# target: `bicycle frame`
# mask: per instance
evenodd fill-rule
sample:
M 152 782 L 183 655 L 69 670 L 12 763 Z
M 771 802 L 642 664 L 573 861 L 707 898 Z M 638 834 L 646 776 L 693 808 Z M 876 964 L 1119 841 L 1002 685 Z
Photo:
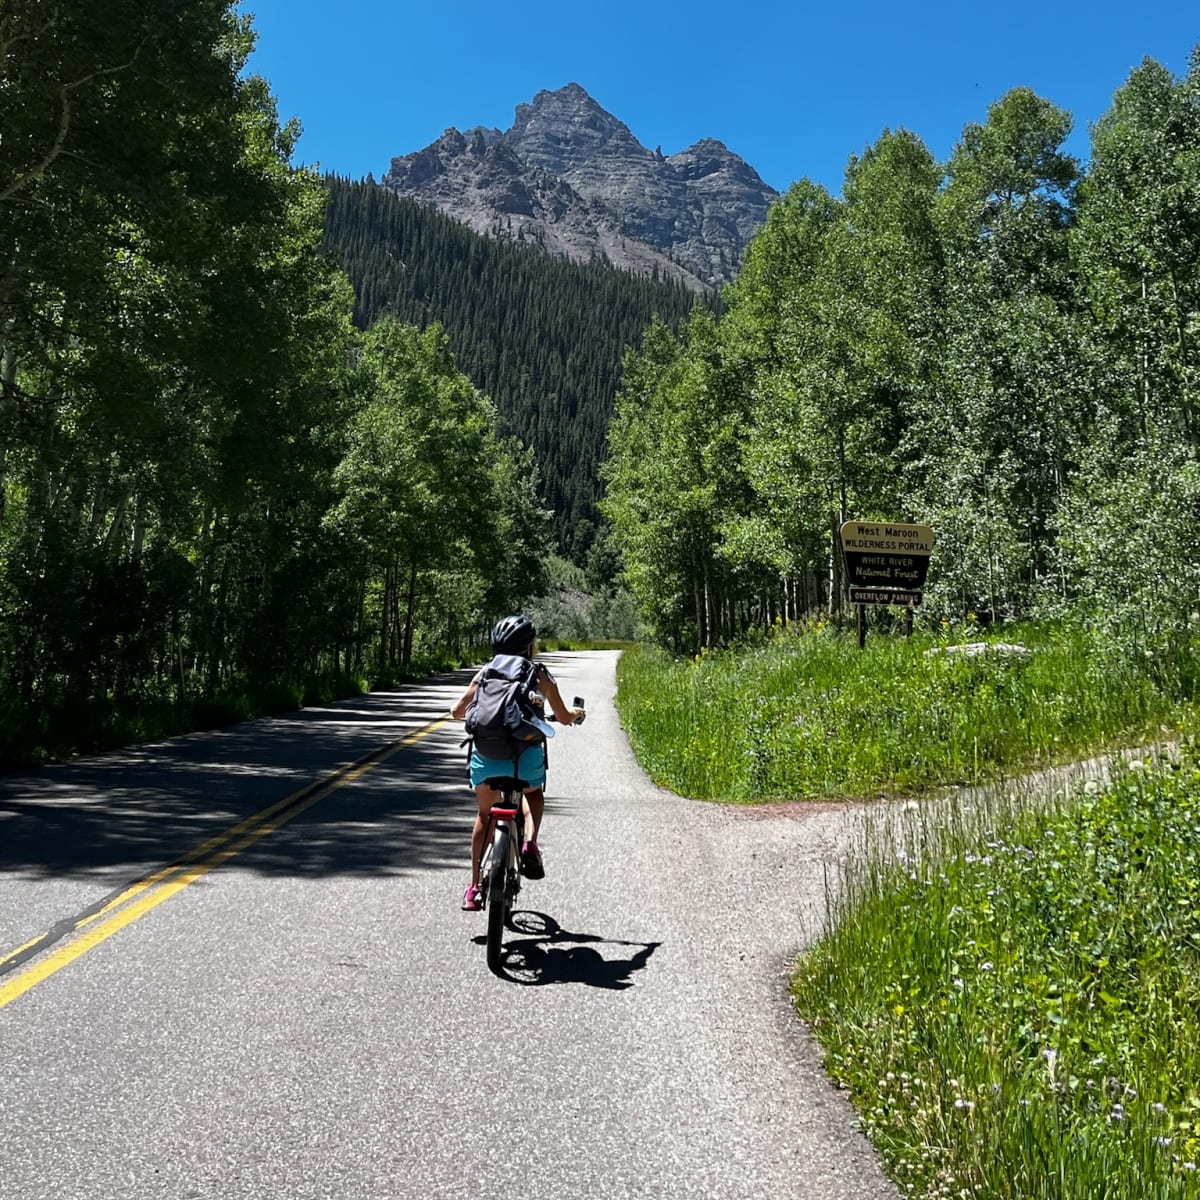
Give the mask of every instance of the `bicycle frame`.
M 486 908 L 488 901 L 488 889 L 487 868 L 495 853 L 497 835 L 502 825 L 508 834 L 506 840 L 510 849 L 515 848 L 517 857 L 523 843 L 525 822 L 522 789 L 500 787 L 501 796 L 493 805 L 489 813 L 485 834 L 484 847 L 481 859 L 481 887 Z
M 516 776 L 490 779 L 486 782 L 500 791 L 500 796 L 489 811 L 480 866 L 480 883 L 482 906 L 487 912 L 487 959 L 489 967 L 495 974 L 501 974 L 501 946 L 504 926 L 509 922 L 512 905 L 521 888 L 520 853 L 524 840 L 525 819 L 524 815 L 523 784 Z

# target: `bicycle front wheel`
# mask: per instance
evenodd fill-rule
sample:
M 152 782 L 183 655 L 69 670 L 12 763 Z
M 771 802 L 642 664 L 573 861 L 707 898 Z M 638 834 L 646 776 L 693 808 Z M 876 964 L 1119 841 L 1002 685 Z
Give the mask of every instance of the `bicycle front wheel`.
M 501 974 L 501 954 L 503 930 L 507 919 L 510 900 L 507 884 L 510 830 L 508 826 L 502 824 L 496 830 L 493 841 L 487 883 L 488 900 L 487 943 L 487 965 L 496 974 Z

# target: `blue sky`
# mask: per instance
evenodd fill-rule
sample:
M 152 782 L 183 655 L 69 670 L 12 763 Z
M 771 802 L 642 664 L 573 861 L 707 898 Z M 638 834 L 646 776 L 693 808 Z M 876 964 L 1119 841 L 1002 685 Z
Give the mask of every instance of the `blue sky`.
M 283 117 L 297 116 L 305 127 L 295 160 L 353 177 L 385 173 L 392 156 L 420 150 L 449 127 L 511 126 L 515 107 L 540 91 L 577 82 L 649 147 L 671 154 L 705 137 L 719 138 L 779 190 L 805 176 L 839 192 L 847 158 L 875 140 L 886 127 L 918 133 L 939 160 L 949 155 L 967 122 L 985 120 L 988 105 L 1012 87 L 1026 85 L 1072 113 L 1076 127 L 1068 149 L 1086 159 L 1088 125 L 1106 110 L 1116 89 L 1147 54 L 1182 76 L 1200 35 L 1200 2 L 1083 0 L 962 4 L 864 0 L 854 4 L 785 2 L 740 3 L 611 0 L 587 6 L 567 1 L 500 5 L 472 0 L 445 3 L 369 0 L 243 0 L 242 11 L 252 13 L 260 41 L 250 67 L 270 80 Z

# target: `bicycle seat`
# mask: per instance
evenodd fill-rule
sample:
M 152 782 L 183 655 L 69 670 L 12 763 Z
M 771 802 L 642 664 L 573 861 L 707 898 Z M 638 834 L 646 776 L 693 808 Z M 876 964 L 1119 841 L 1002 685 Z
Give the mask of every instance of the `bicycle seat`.
M 488 778 L 483 781 L 486 786 L 499 790 L 523 790 L 529 786 L 528 782 L 512 776 L 497 776 Z

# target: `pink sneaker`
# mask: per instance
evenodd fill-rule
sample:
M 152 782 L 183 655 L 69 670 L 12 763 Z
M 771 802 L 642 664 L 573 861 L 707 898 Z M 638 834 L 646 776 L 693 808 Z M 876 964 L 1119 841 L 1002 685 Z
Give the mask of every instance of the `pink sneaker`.
M 481 892 L 478 885 L 472 884 L 465 891 L 461 907 L 463 911 L 479 911 L 482 909 Z

